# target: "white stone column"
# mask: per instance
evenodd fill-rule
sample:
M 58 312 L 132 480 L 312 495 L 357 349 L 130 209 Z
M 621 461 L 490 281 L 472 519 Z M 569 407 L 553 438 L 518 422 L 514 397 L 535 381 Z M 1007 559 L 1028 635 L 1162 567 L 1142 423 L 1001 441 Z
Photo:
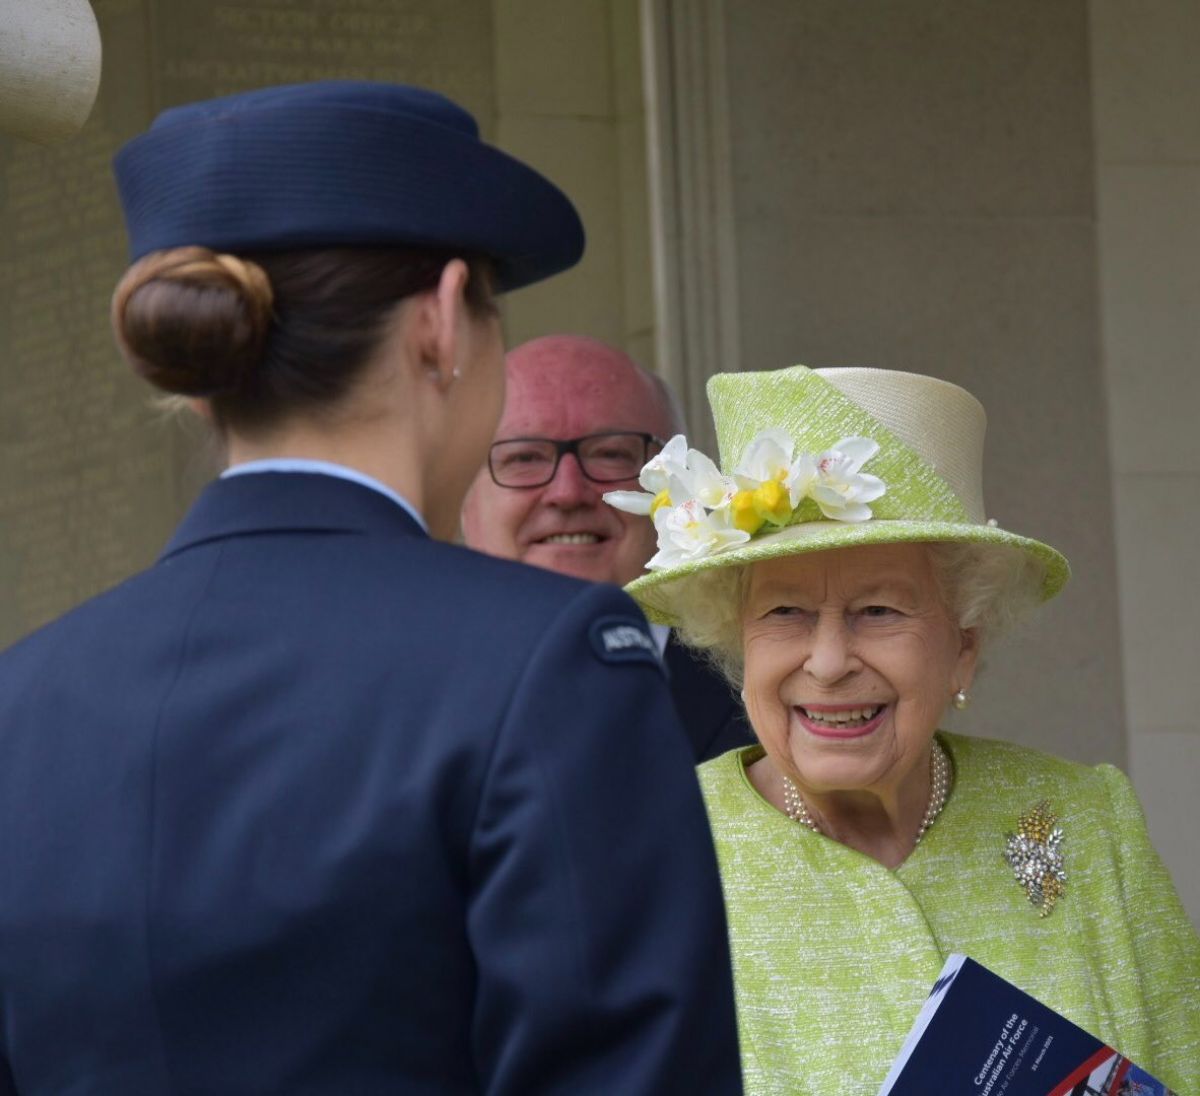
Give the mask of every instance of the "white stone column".
M 1200 797 L 1200 729 L 1194 687 L 1200 639 L 1200 580 L 1197 576 L 1197 545 L 1200 541 L 1200 450 L 1196 422 L 1200 401 L 1200 71 L 1194 49 L 1200 38 L 1200 7 L 1189 0 L 1093 0 L 1090 6 L 1103 350 L 1109 412 L 1126 711 L 1132 776 L 1146 812 L 1152 838 L 1171 871 L 1194 923 L 1200 926 Z
M 680 395 L 689 425 L 689 441 L 712 453 L 715 443 L 704 385 L 713 373 L 738 370 L 738 305 L 724 33 L 723 0 L 642 0 L 648 135 L 648 170 L 651 200 L 651 225 L 658 368 Z

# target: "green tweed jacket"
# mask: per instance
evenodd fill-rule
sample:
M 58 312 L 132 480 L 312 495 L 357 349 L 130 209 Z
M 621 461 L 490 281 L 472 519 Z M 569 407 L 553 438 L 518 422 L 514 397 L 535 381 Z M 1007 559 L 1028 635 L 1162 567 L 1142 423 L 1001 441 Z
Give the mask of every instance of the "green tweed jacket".
M 894 870 L 791 821 L 759 796 L 745 775 L 745 765 L 762 754 L 759 746 L 731 751 L 699 768 L 719 860 L 729 920 L 746 1091 L 749 1096 L 875 1096 L 948 953 L 963 952 L 1024 989 L 1129 1057 L 1181 1094 L 1200 1093 L 1200 942 L 1149 839 L 1142 812 L 1127 777 L 1110 765 L 1086 767 L 1011 744 L 939 733 L 954 765 L 955 785 L 943 812 L 908 859 Z M 1004 858 L 1006 835 L 1017 830 L 1019 816 L 1043 798 L 1059 816 L 1067 879 L 1065 893 L 1048 917 L 1040 917 Z

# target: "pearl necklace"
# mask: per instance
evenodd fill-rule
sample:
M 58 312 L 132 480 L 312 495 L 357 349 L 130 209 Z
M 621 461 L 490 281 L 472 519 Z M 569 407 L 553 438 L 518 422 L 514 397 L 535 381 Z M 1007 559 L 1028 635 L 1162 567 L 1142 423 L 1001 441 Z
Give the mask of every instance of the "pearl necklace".
M 914 846 L 919 843 L 924 835 L 944 808 L 950 790 L 951 768 L 949 758 L 940 743 L 935 738 L 932 743 L 930 768 L 931 776 L 931 788 L 930 799 L 914 841 Z M 816 821 L 812 818 L 795 783 L 788 776 L 783 776 L 785 812 L 790 819 L 818 833 L 822 832 Z

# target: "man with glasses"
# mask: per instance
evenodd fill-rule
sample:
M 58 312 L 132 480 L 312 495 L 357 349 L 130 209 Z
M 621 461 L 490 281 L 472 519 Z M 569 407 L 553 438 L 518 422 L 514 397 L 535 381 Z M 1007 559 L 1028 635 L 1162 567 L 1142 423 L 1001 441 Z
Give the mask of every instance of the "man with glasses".
M 532 340 L 512 350 L 506 358 L 508 387 L 505 408 L 489 457 L 467 496 L 462 517 L 466 544 L 481 551 L 592 581 L 624 585 L 642 573 L 656 546 L 656 533 L 648 518 L 615 510 L 602 501 L 605 491 L 635 487 L 642 465 L 684 427 L 676 401 L 664 383 L 614 347 L 582 336 L 556 335 Z M 676 704 L 698 762 L 754 740 L 741 708 L 726 682 L 702 659 L 670 637 L 666 627 L 652 626 L 664 657 Z

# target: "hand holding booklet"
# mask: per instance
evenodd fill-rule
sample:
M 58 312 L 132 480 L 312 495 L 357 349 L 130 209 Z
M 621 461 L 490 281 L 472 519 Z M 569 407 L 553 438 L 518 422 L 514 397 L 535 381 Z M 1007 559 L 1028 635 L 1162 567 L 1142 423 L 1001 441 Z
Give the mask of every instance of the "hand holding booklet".
M 1015 986 L 964 955 L 950 955 L 877 1096 L 926 1096 L 931 1092 L 951 1093 L 955 1096 L 1176 1096 L 1171 1090 L 1117 1052 Z

